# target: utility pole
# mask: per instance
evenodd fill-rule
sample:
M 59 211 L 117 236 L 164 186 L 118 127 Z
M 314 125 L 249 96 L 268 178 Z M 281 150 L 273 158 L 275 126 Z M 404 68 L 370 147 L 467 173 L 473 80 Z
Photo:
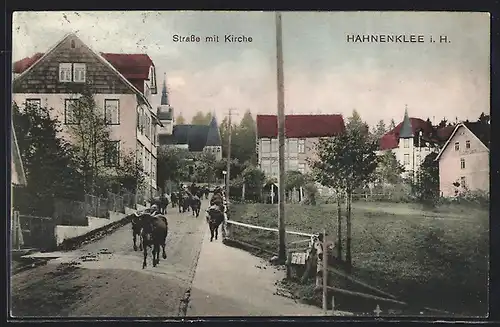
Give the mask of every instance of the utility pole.
M 227 170 L 226 179 L 226 199 L 229 203 L 230 185 L 230 174 L 231 154 L 232 130 L 232 112 L 235 108 L 230 108 L 228 112 L 228 138 L 227 159 L 227 163 L 226 172 Z
M 285 134 L 284 93 L 284 83 L 283 60 L 282 37 L 282 18 L 280 12 L 276 12 L 276 37 L 277 59 L 277 93 L 278 115 L 278 132 L 279 154 L 279 195 L 278 199 L 279 203 L 279 208 L 278 212 L 279 220 L 279 240 L 278 261 L 283 264 L 286 260 L 285 229 L 285 150 Z

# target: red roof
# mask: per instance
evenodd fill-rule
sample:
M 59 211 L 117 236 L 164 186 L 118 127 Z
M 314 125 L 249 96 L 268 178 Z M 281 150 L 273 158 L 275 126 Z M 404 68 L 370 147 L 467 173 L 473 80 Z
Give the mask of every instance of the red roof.
M 27 57 L 13 63 L 13 72 L 19 74 L 23 72 L 27 69 L 37 61 L 43 56 L 43 53 L 36 53 L 31 57 Z
M 303 138 L 326 137 L 339 135 L 345 131 L 345 125 L 342 115 L 331 114 L 333 115 L 285 115 L 285 134 L 287 138 Z M 258 138 L 273 138 L 277 137 L 277 115 L 257 115 L 256 124 L 257 122 L 257 132 Z
M 431 123 L 423 120 L 419 118 L 410 118 L 412 129 L 413 134 L 416 135 L 420 129 L 423 132 L 422 139 L 427 141 L 434 142 L 442 142 L 446 141 L 454 130 L 455 126 L 438 127 L 436 131 Z M 399 138 L 399 134 L 403 124 L 403 122 L 401 122 L 392 130 L 388 132 L 382 136 L 379 142 L 379 146 L 380 150 L 386 150 L 393 149 L 398 147 Z M 438 134 L 433 136 L 433 132 Z
M 150 67 L 154 65 L 150 57 L 146 54 L 124 54 L 102 53 L 100 54 L 132 84 L 140 91 L 143 92 L 144 85 L 143 81 L 149 79 L 149 75 Z M 13 63 L 13 68 L 14 73 L 22 73 L 31 66 L 43 56 L 43 53 L 37 53 L 31 57 L 28 57 Z

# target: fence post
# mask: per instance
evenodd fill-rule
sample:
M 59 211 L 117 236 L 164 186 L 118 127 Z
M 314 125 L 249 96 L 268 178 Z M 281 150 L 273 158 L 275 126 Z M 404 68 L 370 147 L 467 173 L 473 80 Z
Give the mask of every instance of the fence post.
M 323 310 L 325 315 L 327 315 L 327 271 L 328 259 L 327 261 L 328 255 L 328 251 L 326 239 L 326 229 L 324 229 L 323 232 L 323 255 L 322 260 L 323 268 L 322 274 L 323 280 Z

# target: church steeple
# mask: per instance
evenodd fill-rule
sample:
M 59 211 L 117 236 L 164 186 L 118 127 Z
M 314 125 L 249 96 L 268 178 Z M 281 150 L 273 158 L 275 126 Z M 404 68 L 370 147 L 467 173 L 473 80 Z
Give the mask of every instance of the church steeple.
M 402 138 L 410 138 L 414 137 L 413 130 L 410 118 L 409 118 L 407 106 L 405 104 L 405 113 L 403 122 L 402 126 L 400 130 L 399 137 Z
M 170 104 L 169 105 L 168 93 L 166 83 L 166 73 L 164 73 L 164 79 L 162 91 L 161 101 L 161 105 L 165 105 L 169 106 Z

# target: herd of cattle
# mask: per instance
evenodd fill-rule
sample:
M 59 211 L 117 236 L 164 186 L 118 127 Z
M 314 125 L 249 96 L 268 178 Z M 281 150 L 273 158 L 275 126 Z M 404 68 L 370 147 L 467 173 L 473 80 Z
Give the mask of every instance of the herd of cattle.
M 160 255 L 160 246 L 162 249 L 162 257 L 166 260 L 166 251 L 165 253 L 166 240 L 169 232 L 168 221 L 166 215 L 166 209 L 169 203 L 168 199 L 153 203 L 152 207 L 141 212 L 137 212 L 129 216 L 132 223 L 133 245 L 134 252 L 138 250 L 137 241 L 137 236 L 139 236 L 139 250 L 143 252 L 144 256 L 143 263 L 143 270 L 147 265 L 148 248 L 152 248 L 152 263 L 154 268 L 159 263 Z M 226 210 L 226 204 L 223 189 L 217 188 L 213 191 L 206 217 L 211 235 L 210 241 L 212 242 L 214 238 L 217 240 L 219 227 L 224 220 Z M 171 197 L 172 207 L 179 206 L 179 212 L 183 213 L 191 210 L 194 216 L 198 217 L 201 209 L 201 200 L 204 195 L 208 200 L 208 193 L 202 193 L 204 189 L 194 193 L 185 189 L 176 193 L 172 193 Z

